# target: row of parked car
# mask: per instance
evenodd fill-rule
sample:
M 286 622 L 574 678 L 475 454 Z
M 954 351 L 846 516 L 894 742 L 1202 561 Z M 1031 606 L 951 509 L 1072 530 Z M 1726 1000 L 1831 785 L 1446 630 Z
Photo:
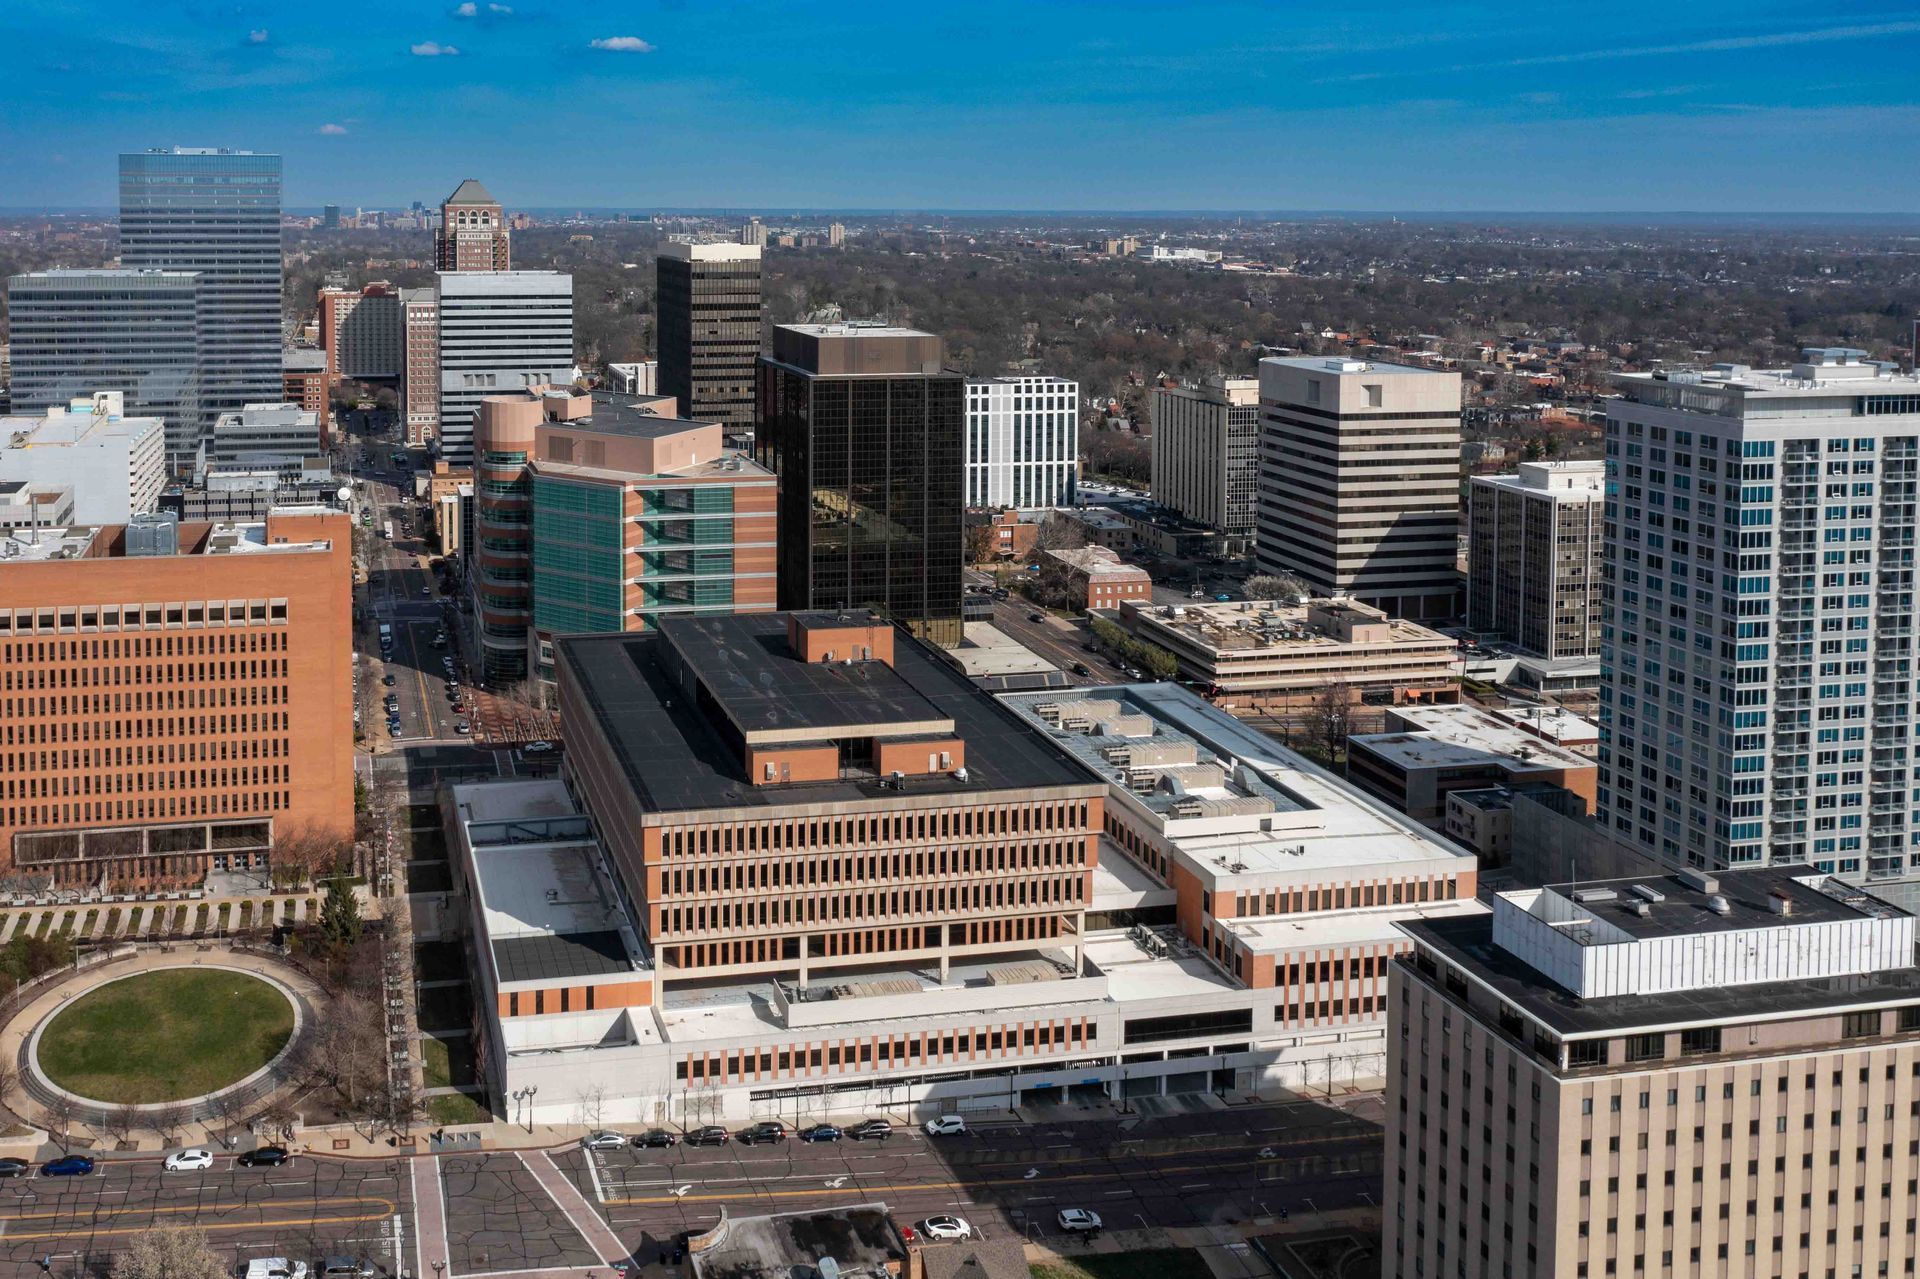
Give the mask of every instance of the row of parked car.
M 87 1176 L 96 1172 L 97 1162 L 90 1156 L 70 1154 L 41 1163 L 37 1175 L 48 1177 Z M 170 1172 L 204 1170 L 212 1167 L 215 1157 L 213 1151 L 202 1148 L 190 1148 L 168 1154 L 163 1161 L 163 1169 Z M 243 1167 L 280 1167 L 292 1161 L 292 1154 L 283 1147 L 265 1146 L 240 1154 L 235 1163 Z M 0 1178 L 16 1178 L 32 1175 L 35 1170 L 29 1161 L 17 1158 L 0 1158 Z
M 819 1123 L 793 1131 L 780 1121 L 762 1121 L 733 1132 L 720 1125 L 709 1125 L 689 1130 L 681 1136 L 663 1128 L 654 1128 L 633 1136 L 610 1130 L 595 1131 L 582 1138 L 582 1145 L 591 1150 L 617 1149 L 630 1146 L 637 1148 L 667 1148 L 683 1143 L 688 1147 L 721 1146 L 731 1142 L 749 1146 L 784 1142 L 792 1135 L 805 1142 L 836 1142 L 844 1139 L 885 1141 L 892 1136 L 895 1126 L 885 1119 L 869 1119 L 844 1128 L 830 1123 Z M 935 1126 L 949 1120 L 961 1126 L 940 1131 L 964 1131 L 964 1121 L 954 1116 L 928 1122 L 925 1130 L 936 1136 Z

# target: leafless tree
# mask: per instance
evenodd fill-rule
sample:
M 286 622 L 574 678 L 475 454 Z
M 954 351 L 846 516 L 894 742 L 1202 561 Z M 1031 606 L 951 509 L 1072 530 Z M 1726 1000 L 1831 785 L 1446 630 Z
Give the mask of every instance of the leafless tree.
M 204 1231 L 197 1226 L 146 1230 L 132 1235 L 114 1255 L 110 1279 L 220 1279 L 228 1273 L 226 1260 L 211 1247 Z
M 104 1127 L 106 1132 L 119 1143 L 124 1143 L 129 1140 L 133 1131 L 141 1125 L 143 1114 L 137 1106 L 130 1104 L 123 1104 L 110 1108 L 106 1113 Z
M 207 1098 L 204 1103 L 208 1111 L 209 1127 L 221 1146 L 231 1145 L 231 1130 L 240 1116 L 240 1108 L 230 1091 L 215 1094 Z
M 188 1111 L 184 1104 L 177 1102 L 168 1102 L 155 1107 L 149 1114 L 149 1120 L 152 1130 L 161 1137 L 163 1143 L 168 1143 L 169 1139 L 181 1133 L 187 1121 Z
M 1352 689 L 1338 679 L 1327 681 L 1316 690 L 1304 716 L 1307 744 L 1319 752 L 1331 767 L 1341 758 L 1352 730 Z
M 316 1085 L 329 1091 L 347 1113 L 360 1114 L 384 1077 L 387 1051 L 384 1029 L 378 1007 L 363 996 L 344 994 L 335 997 L 315 1032 L 307 1058 L 308 1073 Z
M 351 864 L 352 842 L 340 834 L 315 825 L 302 825 L 275 840 L 271 855 L 273 868 L 283 880 L 299 886 L 314 882 L 320 877 L 343 870 Z
M 8 1104 L 8 1099 L 19 1085 L 19 1073 L 15 1064 L 9 1060 L 0 1060 L 0 1104 Z
M 395 1135 L 406 1136 L 414 1126 L 424 1121 L 428 1116 L 429 1108 L 427 1100 L 414 1083 L 411 1069 L 394 1071 L 379 1089 L 377 1101 L 378 1119 Z
M 1277 600 L 1298 597 L 1307 597 L 1311 593 L 1307 585 L 1302 579 L 1291 573 L 1282 572 L 1274 574 L 1253 575 L 1245 580 L 1244 592 L 1250 600 Z
M 71 1132 L 73 1124 L 80 1112 L 79 1104 L 71 1097 L 63 1093 L 58 1093 L 42 1107 L 50 1130 L 55 1133 L 63 1152 L 71 1151 Z
M 602 1126 L 607 1092 L 604 1084 L 596 1083 L 583 1088 L 577 1096 L 575 1110 L 576 1123 L 597 1130 Z
M 253 1121 L 255 1131 L 274 1141 L 283 1142 L 290 1140 L 298 1121 L 298 1116 L 289 1099 L 281 1098 L 271 1103 L 256 1115 Z

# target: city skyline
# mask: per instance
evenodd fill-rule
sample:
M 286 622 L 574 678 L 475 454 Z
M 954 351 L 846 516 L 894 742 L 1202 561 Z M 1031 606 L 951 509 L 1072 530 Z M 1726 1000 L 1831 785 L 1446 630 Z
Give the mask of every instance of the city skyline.
M 1489 8 L 1345 17 L 1223 2 L 1181 11 L 1174 27 L 1140 5 L 803 15 L 760 4 L 643 7 L 615 18 L 499 4 L 287 13 L 245 4 L 217 18 L 84 3 L 17 14 L 0 24 L 12 47 L 39 51 L 11 87 L 0 153 L 15 176 L 9 207 L 111 207 L 113 173 L 97 157 L 174 142 L 279 152 L 286 157 L 288 207 L 431 201 L 479 167 L 509 207 L 778 207 L 1009 210 L 1671 211 L 1908 213 L 1920 202 L 1920 180 L 1886 161 L 1920 140 L 1920 110 L 1906 69 L 1920 41 L 1920 19 L 1886 7 L 1815 18 L 1783 5 L 1698 7 L 1677 23 L 1647 5 L 1515 26 Z M 553 138 L 591 135 L 602 153 L 647 156 L 644 166 L 568 167 L 564 194 L 551 185 Z M 721 141 L 741 158 L 722 185 L 705 164 Z M 1756 154 L 1789 158 L 1795 178 L 1750 162 Z M 105 59 L 117 68 L 110 78 L 72 74 Z

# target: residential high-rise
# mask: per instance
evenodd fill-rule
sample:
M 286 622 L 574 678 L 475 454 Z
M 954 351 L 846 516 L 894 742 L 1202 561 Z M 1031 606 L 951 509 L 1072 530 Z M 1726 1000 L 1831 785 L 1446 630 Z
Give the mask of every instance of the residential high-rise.
M 328 357 L 330 374 L 335 379 L 399 379 L 405 362 L 405 326 L 401 291 L 387 281 L 374 281 L 357 290 L 324 286 L 319 293 L 320 342 Z
M 176 148 L 121 154 L 119 164 L 119 249 L 124 268 L 199 272 L 201 293 L 200 431 L 203 436 L 220 414 L 238 410 L 248 403 L 276 401 L 282 388 L 281 159 L 278 155 L 210 148 Z
M 1804 864 L 1557 885 L 1494 895 L 1492 914 L 1402 922 L 1414 950 L 1390 964 L 1382 1275 L 1446 1277 L 1808 1276 L 1909 1274 L 1920 1248 L 1910 1227 L 1920 1212 L 1920 980 L 1912 915 Z
M 845 240 L 845 228 L 842 223 L 835 221 L 829 225 L 827 241 L 829 247 L 842 247 Z
M 1601 572 L 1605 538 L 1602 518 L 1605 463 L 1596 461 L 1522 463 L 1516 475 L 1472 476 L 1469 495 L 1467 623 L 1476 631 L 1498 635 L 1548 660 L 1598 657 L 1601 633 Z
M 1459 614 L 1460 578 L 1456 565 L 1459 497 L 1460 381 L 1458 373 L 1348 359 L 1270 357 L 1259 362 L 1262 429 L 1255 556 L 1261 573 L 1295 573 L 1317 594 L 1352 597 L 1408 619 L 1448 620 Z
M 188 471 L 204 429 L 201 402 L 201 276 L 195 272 L 137 270 L 50 270 L 14 276 L 8 280 L 13 412 L 39 414 L 102 390 L 121 392 L 127 414 L 160 418 L 165 426 L 166 466 L 176 474 Z
M 510 232 L 503 215 L 502 207 L 478 181 L 466 178 L 442 204 L 440 224 L 436 233 L 436 267 L 441 272 L 492 271 L 511 271 Z
M 1224 554 L 1245 555 L 1254 544 L 1258 501 L 1261 427 L 1260 378 L 1215 375 L 1204 378 L 1197 387 L 1156 388 L 1152 402 L 1151 490 L 1154 501 L 1222 532 Z
M 338 205 L 327 204 L 323 206 L 320 228 L 324 230 L 338 230 L 341 224 L 340 209 Z
M 967 383 L 966 464 L 966 504 L 971 507 L 1004 507 L 1027 508 L 1073 505 L 1077 485 L 1078 463 L 1079 383 L 1051 376 L 1010 376 L 970 379 Z
M 759 217 L 752 217 L 740 228 L 739 243 L 746 246 L 763 247 L 768 243 L 768 230 Z
M 757 245 L 676 243 L 663 246 L 657 260 L 658 358 L 658 393 L 675 397 L 685 418 L 721 423 L 737 441 L 751 434 L 755 422 L 754 367 L 761 348 L 762 308 L 761 250 Z
M 400 386 L 400 407 L 407 443 L 412 447 L 420 447 L 438 437 L 440 421 L 439 305 L 437 292 L 432 288 L 411 288 L 401 290 L 402 316 L 402 355 L 403 371 Z
M 1905 906 L 1920 892 L 1920 806 L 1913 769 L 1915 492 L 1920 478 L 1920 377 L 1889 370 L 1848 349 L 1813 349 L 1793 367 L 1770 371 L 1723 364 L 1708 372 L 1623 376 L 1607 405 L 1607 531 L 1599 799 L 1603 824 L 1615 840 L 1665 863 L 1715 868 L 1798 861 L 1870 883 Z
M 0 480 L 72 489 L 72 519 L 76 523 L 122 524 L 156 509 L 167 475 L 164 423 L 155 417 L 125 414 L 124 397 L 118 392 L 101 392 L 64 406 L 51 406 L 41 414 L 0 416 Z
M 552 678 L 551 640 L 555 635 L 651 629 L 667 615 L 772 611 L 775 601 L 775 480 L 768 471 L 723 445 L 719 426 L 672 417 L 670 400 L 645 401 L 610 392 L 541 387 L 482 400 L 476 421 L 477 545 L 471 551 L 471 579 L 489 679 Z
M 570 384 L 574 377 L 572 276 L 554 271 L 470 271 L 438 274 L 439 429 L 442 453 L 456 467 L 473 462 L 472 438 L 475 409 L 483 397 L 530 386 Z
M 143 516 L 128 524 L 14 531 L 0 549 L 0 656 L 8 675 L 0 712 L 14 747 L 0 752 L 0 862 L 9 873 L 72 887 L 107 885 L 197 886 L 209 870 L 267 870 L 276 843 L 307 832 L 350 841 L 354 810 L 350 517 L 322 508 L 282 508 L 255 524 L 176 523 L 170 516 Z
M 757 457 L 779 476 L 779 594 L 782 609 L 873 608 L 928 641 L 954 648 L 961 640 L 964 487 L 965 378 L 944 368 L 944 343 L 929 333 L 871 323 L 778 325 L 772 332 L 772 352 L 759 362 Z

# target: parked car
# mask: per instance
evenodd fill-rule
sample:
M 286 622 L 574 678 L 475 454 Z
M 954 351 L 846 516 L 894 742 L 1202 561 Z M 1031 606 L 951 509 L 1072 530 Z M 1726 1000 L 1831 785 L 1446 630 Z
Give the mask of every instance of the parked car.
M 1077 1232 L 1098 1231 L 1102 1226 L 1102 1221 L 1098 1214 L 1090 1210 L 1078 1208 L 1067 1208 L 1059 1211 L 1057 1215 L 1057 1223 L 1062 1230 Z
M 857 1140 L 888 1140 L 892 1134 L 893 1126 L 889 1121 L 882 1119 L 868 1119 L 847 1129 L 847 1135 Z
M 920 1223 L 919 1232 L 928 1239 L 947 1241 L 962 1241 L 970 1239 L 972 1235 L 972 1227 L 964 1219 L 951 1215 L 936 1215 Z
M 455 722 L 454 729 L 456 734 L 464 735 L 471 733 L 471 725 L 467 722 L 463 720 Z
M 924 1130 L 930 1136 L 942 1136 L 963 1134 L 967 1132 L 967 1126 L 964 1119 L 957 1115 L 944 1115 L 925 1121 Z
M 382 681 L 383 685 L 390 688 L 396 686 L 397 680 L 393 673 L 388 673 L 383 676 Z
M 291 1261 L 283 1257 L 249 1259 L 244 1274 L 244 1279 L 307 1279 L 308 1267 L 304 1261 Z
M 79 1155 L 69 1155 L 43 1163 L 40 1175 L 50 1177 L 84 1176 L 93 1174 L 96 1165 L 92 1158 Z
M 0 1158 L 0 1178 L 12 1178 L 26 1176 L 31 1172 L 31 1165 L 26 1159 L 10 1158 Z
M 837 1142 L 842 1139 L 843 1133 L 839 1127 L 826 1123 L 820 1123 L 802 1130 L 799 1135 L 802 1140 L 810 1143 Z
M 168 1171 L 180 1171 L 203 1170 L 213 1167 L 214 1155 L 210 1150 L 202 1148 L 189 1148 L 169 1154 L 163 1162 L 163 1170 Z
M 240 1166 L 253 1167 L 276 1167 L 291 1163 L 292 1155 L 282 1146 L 265 1146 L 242 1154 L 237 1161 Z
M 523 754 L 542 754 L 551 752 L 555 748 L 551 742 L 543 740 L 538 740 L 525 743 L 520 748 Z
M 627 1138 L 620 1133 L 608 1130 L 600 1130 L 589 1134 L 581 1139 L 581 1143 L 584 1148 L 592 1150 L 626 1148 Z
M 717 1125 L 707 1125 L 686 1134 L 684 1141 L 689 1146 L 716 1146 L 726 1144 L 731 1137 L 725 1128 Z
M 372 1279 L 379 1272 L 369 1259 L 344 1256 L 331 1256 L 324 1259 L 320 1273 L 323 1279 Z
M 664 1129 L 654 1128 L 632 1138 L 632 1146 L 643 1148 L 670 1148 L 676 1144 L 677 1139 L 674 1134 Z
M 1217 602 L 1230 602 L 1233 598 L 1231 594 L 1222 592 L 1215 595 L 1213 599 Z
M 788 1134 L 784 1124 L 777 1121 L 761 1121 L 741 1130 L 735 1139 L 744 1145 L 751 1145 L 782 1142 L 786 1140 Z

